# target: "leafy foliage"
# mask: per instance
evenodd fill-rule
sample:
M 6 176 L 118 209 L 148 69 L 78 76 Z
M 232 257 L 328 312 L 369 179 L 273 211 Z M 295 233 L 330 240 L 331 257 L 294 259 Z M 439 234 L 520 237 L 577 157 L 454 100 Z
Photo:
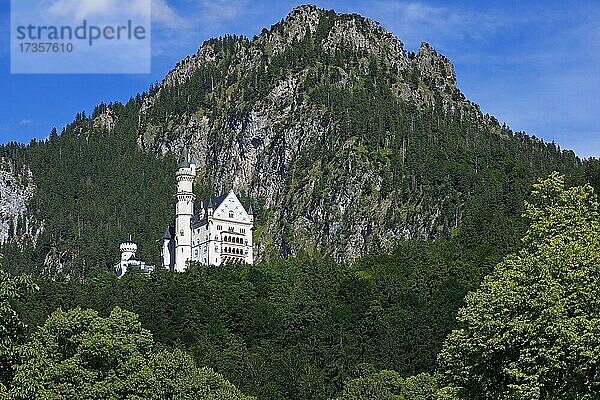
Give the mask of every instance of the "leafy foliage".
M 441 371 L 447 383 L 459 389 L 460 399 L 596 399 L 600 384 L 600 376 L 597 370 L 597 361 L 600 354 L 600 305 L 597 294 L 600 289 L 600 218 L 597 198 L 590 185 L 565 189 L 564 178 L 556 173 L 535 185 L 531 201 L 527 203 L 526 217 L 532 221 L 524 240 L 525 246 L 517 255 L 506 257 L 484 281 L 480 289 L 468 295 L 465 306 L 459 313 L 460 328 L 449 336 L 440 355 Z
M 435 379 L 429 375 L 424 373 L 404 379 L 396 371 L 380 371 L 363 377 L 351 380 L 346 384 L 342 393 L 337 399 L 340 400 L 429 400 L 434 399 L 438 389 Z
M 21 312 L 32 326 L 41 324 L 48 313 L 57 308 L 90 307 L 107 316 L 115 306 L 128 309 L 140 315 L 140 321 L 161 344 L 181 346 L 192 354 L 199 365 L 209 365 L 242 390 L 263 399 L 324 399 L 334 397 L 360 365 L 370 365 L 373 370 L 395 370 L 406 376 L 432 370 L 443 340 L 455 325 L 455 315 L 467 292 L 476 288 L 488 262 L 497 263 L 478 251 L 468 252 L 453 242 L 440 240 L 431 242 L 404 242 L 390 255 L 370 256 L 353 265 L 339 264 L 315 255 L 306 255 L 248 266 L 228 265 L 217 267 L 195 266 L 180 275 L 160 270 L 147 277 L 133 271 L 118 280 L 114 274 L 103 274 L 84 283 L 40 281 L 41 290 L 20 304 Z
M 12 277 L 0 268 L 0 393 L 10 381 L 12 376 L 12 367 L 16 359 L 17 347 L 24 339 L 24 335 L 26 330 L 26 326 L 17 313 L 14 307 L 14 303 L 29 292 L 38 288 L 33 283 L 31 277 L 26 276 Z
M 115 307 L 107 318 L 100 317 L 96 311 L 77 308 L 65 312 L 59 309 L 50 315 L 45 324 L 34 333 L 29 342 L 20 349 L 22 360 L 14 366 L 16 372 L 11 384 L 10 399 L 104 399 L 115 398 L 142 399 L 249 399 L 210 369 L 198 369 L 191 358 L 181 350 L 152 353 L 153 339 L 149 331 L 142 328 L 135 314 Z

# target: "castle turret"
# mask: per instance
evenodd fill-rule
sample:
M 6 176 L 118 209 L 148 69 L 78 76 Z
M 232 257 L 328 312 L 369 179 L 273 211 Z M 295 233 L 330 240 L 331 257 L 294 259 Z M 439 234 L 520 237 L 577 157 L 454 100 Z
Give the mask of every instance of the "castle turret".
M 174 259 L 175 253 L 174 248 L 174 244 L 173 240 L 175 235 L 175 229 L 174 225 L 170 225 L 165 231 L 162 238 L 161 261 L 161 267 L 171 270 L 174 266 Z
M 177 190 L 176 199 L 176 210 L 175 229 L 174 270 L 181 272 L 187 268 L 187 263 L 192 257 L 192 235 L 191 222 L 194 210 L 194 205 L 193 182 L 196 176 L 196 162 L 195 158 L 190 156 L 187 146 L 183 146 L 179 161 L 178 169 L 176 173 Z
M 127 268 L 130 260 L 135 260 L 135 255 L 137 251 L 137 246 L 132 240 L 131 234 L 129 236 L 123 239 L 120 245 L 121 258 L 120 265 L 120 271 L 119 276 L 123 275 L 127 272 Z
M 155 270 L 155 265 L 147 265 L 143 261 L 136 259 L 137 245 L 133 242 L 131 234 L 123 239 L 120 245 L 121 259 L 119 263 L 115 265 L 115 271 L 118 277 L 122 277 L 128 270 L 137 269 L 143 273 L 148 274 Z

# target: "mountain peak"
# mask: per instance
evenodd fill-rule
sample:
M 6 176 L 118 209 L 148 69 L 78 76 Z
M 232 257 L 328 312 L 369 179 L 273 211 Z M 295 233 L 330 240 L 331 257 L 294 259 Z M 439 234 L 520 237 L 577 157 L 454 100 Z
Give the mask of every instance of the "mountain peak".
M 432 80 L 435 87 L 442 90 L 446 90 L 446 87 L 455 88 L 457 82 L 454 67 L 448 58 L 440 54 L 428 43 L 422 42 L 418 52 L 414 61 L 420 73 L 421 77 L 427 77 Z
M 291 19 L 298 18 L 302 18 L 303 16 L 320 15 L 324 12 L 324 9 L 319 9 L 316 5 L 310 4 L 303 4 L 305 5 L 300 5 L 296 7 L 287 15 L 286 20 Z
M 425 42 L 416 53 L 406 54 L 401 41 L 376 22 L 355 14 L 339 14 L 308 5 L 295 8 L 285 19 L 250 40 L 235 35 L 207 40 L 197 53 L 182 60 L 159 85 L 125 105 L 99 106 L 91 118 L 79 117 L 65 128 L 65 134 L 32 147 L 32 183 L 18 183 L 28 170 L 0 165 L 0 202 L 0 241 L 40 236 L 40 256 L 47 274 L 58 272 L 82 274 L 79 260 L 102 267 L 107 261 L 95 246 L 78 246 L 100 238 L 106 241 L 140 225 L 142 248 L 160 248 L 148 244 L 165 231 L 160 215 L 169 215 L 172 181 L 163 177 L 176 167 L 176 153 L 186 143 L 197 158 L 197 193 L 221 193 L 232 188 L 251 204 L 256 218 L 257 258 L 315 250 L 349 262 L 369 252 L 390 250 L 398 240 L 413 238 L 427 239 L 471 231 L 478 221 L 498 220 L 497 208 L 519 215 L 513 201 L 506 205 L 495 200 L 504 198 L 516 178 L 519 184 L 534 176 L 577 163 L 575 156 L 562 156 L 560 150 L 501 127 L 494 117 L 486 117 L 457 90 L 453 64 Z M 22 214 L 29 201 L 42 212 L 26 220 Z M 125 199 L 127 214 L 104 199 Z M 490 214 L 477 214 L 488 199 L 494 199 Z M 121 227 L 122 214 L 131 216 L 133 212 L 150 218 L 126 218 L 127 223 Z M 156 158 L 135 151 L 134 142 L 142 149 L 161 157 Z M 81 212 L 83 223 L 73 223 L 73 210 Z M 115 178 L 114 174 L 89 173 L 116 169 L 122 172 Z M 58 240 L 67 225 L 70 231 L 67 241 Z M 127 176 L 132 184 L 122 185 L 120 176 Z M 500 224 L 499 234 L 512 224 Z M 114 188 L 106 197 L 105 188 Z
M 161 154 L 178 148 L 184 138 L 191 141 L 194 130 L 206 130 L 213 124 L 216 110 L 214 100 L 219 99 L 222 110 L 234 108 L 243 114 L 267 105 L 281 107 L 282 98 L 296 98 L 301 91 L 306 96 L 328 78 L 340 89 L 351 90 L 362 85 L 364 80 L 372 80 L 374 85 L 385 79 L 393 94 L 403 101 L 412 103 L 420 107 L 438 103 L 446 110 L 463 110 L 468 113 L 479 112 L 467 102 L 456 86 L 456 78 L 453 66 L 447 58 L 441 55 L 427 43 L 422 43 L 417 54 L 407 54 L 401 41 L 377 22 L 356 14 L 344 14 L 307 4 L 296 7 L 283 19 L 250 40 L 235 36 L 207 40 L 197 53 L 181 61 L 145 99 L 141 110 L 139 146 L 145 148 L 157 146 Z M 178 110 L 186 110 L 184 119 L 193 116 L 179 132 L 154 127 L 147 116 L 156 113 L 157 105 L 174 101 L 185 102 Z M 189 91 L 187 99 L 179 99 L 181 91 Z M 373 76 L 374 71 L 382 75 L 379 80 Z M 245 101 L 238 102 L 239 96 L 245 96 Z M 193 109 L 202 103 L 202 110 Z M 292 101 L 294 111 L 299 106 Z M 166 96 L 160 99 L 164 91 Z
M 307 34 L 314 34 L 326 11 L 313 5 L 301 5 L 296 7 L 280 22 L 272 26 L 270 30 L 264 29 L 259 39 L 260 40 L 274 44 L 274 52 L 282 51 L 290 45 L 296 42 L 303 40 Z

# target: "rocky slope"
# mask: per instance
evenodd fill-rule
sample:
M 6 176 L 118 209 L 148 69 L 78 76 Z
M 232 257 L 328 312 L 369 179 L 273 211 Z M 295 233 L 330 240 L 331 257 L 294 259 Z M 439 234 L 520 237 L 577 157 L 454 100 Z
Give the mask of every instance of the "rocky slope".
M 28 166 L 17 166 L 12 160 L 2 157 L 0 160 L 0 245 L 12 239 L 17 240 L 26 235 L 34 239 L 38 236 L 38 231 L 41 227 L 32 222 L 30 215 L 28 212 L 28 206 L 35 190 L 32 173 Z
M 433 238 L 449 228 L 456 228 L 460 223 L 464 208 L 459 192 L 425 184 L 418 171 L 404 168 L 399 184 L 408 186 L 405 191 L 395 188 L 382 192 L 382 185 L 389 184 L 390 169 L 406 166 L 408 154 L 428 150 L 411 147 L 411 133 L 415 134 L 415 115 L 398 122 L 396 132 L 377 132 L 372 135 L 388 136 L 387 145 L 372 147 L 364 137 L 370 133 L 347 127 L 348 117 L 337 112 L 333 93 L 351 96 L 354 91 L 369 90 L 374 97 L 385 91 L 384 101 L 415 105 L 417 110 L 436 110 L 437 115 L 446 114 L 476 122 L 479 128 L 502 133 L 500 127 L 488 117 L 481 115 L 477 106 L 466 100 L 457 87 L 454 69 L 449 60 L 423 42 L 417 54 L 407 53 L 401 41 L 376 23 L 357 15 L 337 14 L 310 6 L 299 6 L 284 19 L 252 40 L 234 37 L 209 41 L 194 55 L 180 62 L 145 100 L 140 113 L 138 144 L 141 149 L 160 155 L 176 151 L 185 143 L 192 146 L 201 165 L 200 183 L 208 184 L 214 192 L 223 192 L 231 186 L 246 196 L 262 202 L 266 211 L 259 230 L 260 253 L 268 249 L 287 254 L 303 249 L 330 252 L 339 258 L 351 260 L 373 249 L 388 249 L 400 238 Z M 331 91 L 325 101 L 316 100 L 315 91 Z M 373 160 L 380 152 L 385 159 L 383 165 Z M 401 149 L 394 149 L 389 142 L 400 142 Z M 345 114 L 357 113 L 352 103 Z M 395 157 L 399 151 L 403 154 L 400 161 Z

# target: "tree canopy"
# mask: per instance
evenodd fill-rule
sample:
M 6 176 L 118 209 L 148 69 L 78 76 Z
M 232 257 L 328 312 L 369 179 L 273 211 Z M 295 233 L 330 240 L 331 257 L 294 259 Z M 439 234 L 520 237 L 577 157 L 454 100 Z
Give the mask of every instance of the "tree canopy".
M 402 242 L 392 254 L 368 256 L 351 265 L 310 254 L 251 265 L 193 266 L 181 275 L 160 270 L 147 277 L 133 271 L 119 280 L 112 274 L 103 274 L 86 282 L 38 280 L 41 290 L 22 296 L 33 285 L 28 277 L 14 278 L 1 272 L 0 310 L 3 314 L 2 368 L 4 372 L 0 398 L 95 398 L 245 398 L 237 388 L 265 399 L 310 399 L 314 398 L 365 399 L 592 399 L 600 381 L 595 368 L 600 349 L 600 302 L 597 298 L 600 254 L 600 221 L 597 197 L 590 185 L 566 188 L 565 178 L 556 172 L 535 185 L 522 217 L 530 223 L 517 252 L 502 259 L 480 247 L 465 246 L 460 236 L 446 240 Z M 210 365 L 234 384 L 212 371 L 195 365 Z M 433 373 L 438 352 L 439 368 L 435 378 L 422 372 Z M 26 325 L 39 327 L 26 338 Z M 356 370 L 362 368 L 370 372 L 356 375 Z M 453 317 L 463 303 L 457 322 Z
M 26 276 L 12 277 L 0 268 L 0 392 L 8 383 L 12 376 L 12 364 L 15 362 L 17 345 L 25 339 L 25 330 L 26 326 L 15 310 L 14 306 L 14 302 L 27 292 L 36 288 L 30 277 Z
M 45 324 L 36 331 L 28 342 L 19 348 L 20 359 L 14 366 L 15 372 L 9 392 L 11 399 L 144 399 L 208 399 L 213 400 L 248 399 L 231 384 L 208 368 L 198 369 L 191 357 L 181 350 L 170 351 L 165 349 L 155 352 L 152 334 L 141 326 L 137 315 L 117 307 L 112 310 L 109 316 L 103 318 L 94 310 L 73 309 L 68 311 L 57 310 L 49 316 Z
M 432 400 L 437 392 L 437 382 L 431 375 L 424 373 L 409 377 L 405 379 L 396 372 L 384 370 L 354 379 L 347 382 L 342 393 L 336 400 Z
M 588 185 L 566 189 L 563 176 L 556 173 L 536 184 L 530 200 L 526 205 L 525 215 L 530 221 L 530 227 L 524 239 L 525 246 L 518 254 L 506 257 L 484 281 L 480 288 L 467 296 L 465 306 L 460 310 L 458 318 L 460 328 L 450 334 L 439 357 L 441 374 L 448 386 L 456 388 L 460 399 L 594 399 L 600 389 L 600 372 L 597 367 L 600 354 L 600 228 L 598 201 L 593 189 Z

